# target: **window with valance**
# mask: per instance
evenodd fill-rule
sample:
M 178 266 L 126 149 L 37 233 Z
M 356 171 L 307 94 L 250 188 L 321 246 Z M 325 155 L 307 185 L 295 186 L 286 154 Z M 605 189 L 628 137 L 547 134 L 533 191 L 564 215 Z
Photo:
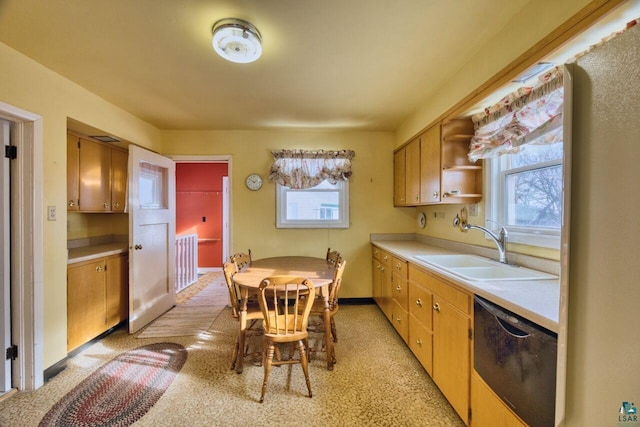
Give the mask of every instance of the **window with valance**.
M 307 150 L 280 150 L 272 152 L 274 159 L 270 172 L 269 180 L 292 189 L 304 189 L 314 187 L 326 180 L 332 184 L 342 181 L 347 181 L 351 175 L 351 161 L 356 154 L 351 150 L 331 151 L 319 150 L 315 151 Z
M 535 87 L 523 87 L 505 97 L 498 103 L 479 114 L 474 115 L 472 119 L 475 125 L 475 133 L 471 140 L 469 159 L 474 162 L 479 159 L 494 158 L 503 154 L 519 152 L 525 145 L 553 144 L 562 140 L 563 110 L 564 96 L 562 71 L 556 67 L 542 76 Z
M 277 228 L 349 228 L 349 179 L 351 175 L 351 161 L 355 155 L 351 150 L 332 151 L 316 150 L 280 150 L 272 152 L 274 159 L 270 172 L 269 179 L 277 184 L 276 195 L 277 214 L 276 222 Z

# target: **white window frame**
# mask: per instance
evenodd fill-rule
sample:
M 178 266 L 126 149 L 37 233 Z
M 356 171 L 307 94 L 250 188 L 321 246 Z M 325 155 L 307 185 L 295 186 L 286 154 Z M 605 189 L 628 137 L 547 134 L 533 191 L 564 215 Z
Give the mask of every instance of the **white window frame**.
M 334 189 L 330 190 L 315 190 L 311 189 L 301 190 L 295 190 L 276 183 L 276 228 L 323 228 L 327 229 L 334 228 L 349 228 L 350 224 L 349 215 L 349 181 L 338 181 L 339 203 L 339 220 L 328 219 L 306 220 L 298 220 L 288 219 L 286 215 L 286 205 L 287 195 L 289 192 L 312 191 L 335 191 Z
M 523 167 L 508 169 L 508 154 L 491 159 L 485 159 L 485 179 L 488 184 L 485 205 L 485 218 L 489 221 L 502 225 L 507 229 L 509 242 L 532 246 L 556 249 L 560 249 L 561 228 L 556 229 L 512 226 L 506 225 L 507 194 L 506 179 L 507 172 L 513 173 L 524 172 L 554 166 L 563 166 L 562 158 L 552 161 L 543 162 Z M 495 223 L 488 227 L 495 228 Z

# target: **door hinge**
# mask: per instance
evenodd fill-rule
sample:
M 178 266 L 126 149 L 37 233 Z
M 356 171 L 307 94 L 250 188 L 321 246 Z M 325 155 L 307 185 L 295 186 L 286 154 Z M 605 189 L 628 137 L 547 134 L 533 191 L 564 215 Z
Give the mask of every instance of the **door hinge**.
M 472 408 L 469 408 L 468 411 L 468 420 L 471 420 L 472 418 Z
M 12 345 L 6 349 L 6 360 L 13 360 L 17 359 L 18 355 L 18 348 L 16 345 Z
M 468 331 L 468 335 L 470 340 L 473 340 L 473 330 L 470 328 Z
M 5 147 L 5 157 L 12 160 L 17 158 L 17 146 L 7 145 Z

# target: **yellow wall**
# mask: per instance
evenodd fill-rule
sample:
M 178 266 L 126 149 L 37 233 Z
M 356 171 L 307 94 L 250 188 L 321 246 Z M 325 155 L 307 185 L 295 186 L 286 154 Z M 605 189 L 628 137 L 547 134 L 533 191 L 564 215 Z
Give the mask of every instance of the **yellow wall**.
M 162 154 L 167 155 L 232 155 L 231 182 L 232 251 L 246 251 L 249 247 L 256 258 L 294 254 L 316 256 L 324 256 L 328 247 L 339 250 L 348 261 L 341 293 L 344 297 L 371 297 L 371 267 L 369 238 L 370 232 L 413 232 L 415 209 L 394 209 L 392 205 L 393 181 L 393 133 L 385 132 L 260 131 L 162 131 Z M 351 226 L 347 229 L 276 229 L 275 224 L 276 200 L 275 185 L 268 180 L 268 173 L 273 157 L 270 150 L 297 149 L 351 149 L 355 151 L 353 163 L 353 175 L 350 180 L 350 214 Z M 264 185 L 258 192 L 248 190 L 243 182 L 250 173 L 257 173 L 263 177 Z
M 116 214 L 82 213 L 71 212 L 67 214 L 67 240 L 79 239 L 93 237 L 116 235 L 128 235 L 128 214 Z
M 69 117 L 148 148 L 157 150 L 160 144 L 160 132 L 148 124 L 46 68 L 0 42 L 0 69 L 2 73 L 0 88 L 0 101 L 40 115 L 43 119 L 43 206 L 57 206 L 58 216 L 57 221 L 45 221 L 45 212 L 42 212 L 44 240 L 43 260 L 44 278 L 43 288 L 44 314 L 43 366 L 48 367 L 66 357 L 66 255 L 67 225 L 66 202 L 66 143 L 67 121 Z

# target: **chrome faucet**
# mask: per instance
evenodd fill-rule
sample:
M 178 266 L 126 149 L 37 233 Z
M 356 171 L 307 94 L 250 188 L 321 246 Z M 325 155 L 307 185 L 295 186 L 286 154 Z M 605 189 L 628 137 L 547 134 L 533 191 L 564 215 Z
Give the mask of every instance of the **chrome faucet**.
M 508 235 L 507 231 L 505 227 L 501 227 L 500 231 L 499 236 L 494 233 L 486 228 L 481 226 L 470 224 L 462 221 L 460 217 L 457 214 L 453 221 L 453 227 L 460 227 L 463 231 L 467 231 L 471 229 L 477 229 L 482 231 L 490 237 L 496 245 L 499 252 L 499 262 L 507 264 L 507 247 Z

